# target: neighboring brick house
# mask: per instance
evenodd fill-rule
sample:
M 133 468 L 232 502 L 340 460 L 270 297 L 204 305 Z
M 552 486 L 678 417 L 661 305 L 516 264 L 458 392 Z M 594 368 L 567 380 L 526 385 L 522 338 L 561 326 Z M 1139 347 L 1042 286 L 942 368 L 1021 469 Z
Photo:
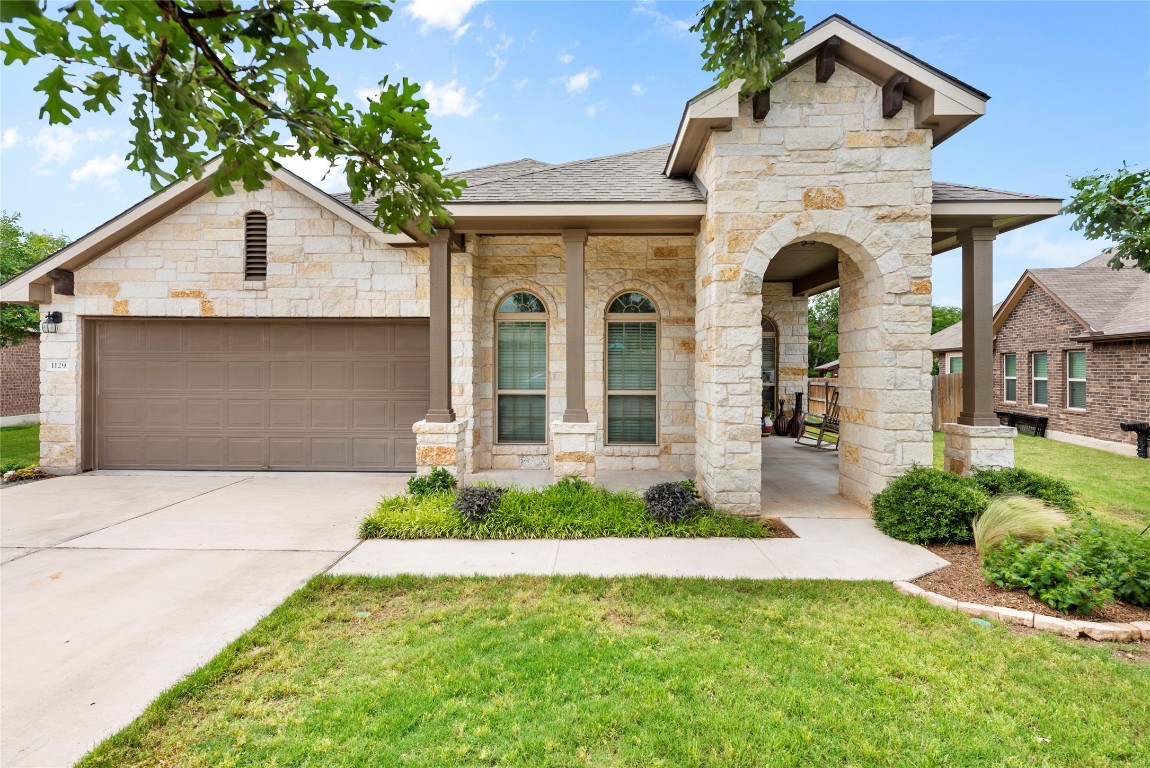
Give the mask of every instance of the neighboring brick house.
M 1118 271 L 1108 267 L 1109 251 L 1074 267 L 1027 270 L 994 314 L 995 360 L 993 375 L 996 410 L 1048 417 L 1048 437 L 1078 436 L 1134 446 L 1136 435 L 1119 430 L 1120 421 L 1150 421 L 1150 274 L 1130 266 Z M 940 370 L 962 354 L 962 327 L 959 323 L 932 336 L 932 349 L 940 361 Z
M 39 422 L 40 406 L 40 346 L 38 334 L 34 334 L 16 345 L 0 347 L 0 426 L 14 426 Z
M 993 239 L 999 234 L 1058 214 L 1060 200 L 933 180 L 932 150 L 984 114 L 989 96 L 834 15 L 811 28 L 785 51 L 787 67 L 768 91 L 746 95 L 738 82 L 690 98 L 668 145 L 557 165 L 526 159 L 461 172 L 469 185 L 438 232 L 386 234 L 373 225 L 371 201 L 356 206 L 280 169 L 264 189 L 215 197 L 205 177 L 177 182 L 4 285 L 0 297 L 63 313 L 59 332 L 43 335 L 43 355 L 62 366 L 43 374 L 41 465 L 58 474 L 92 469 L 419 470 L 443 465 L 460 477 L 505 468 L 595 479 L 597 471 L 657 471 L 692 476 L 710 503 L 733 512 L 760 515 L 763 467 L 760 426 L 764 377 L 786 398 L 806 389 L 807 297 L 840 288 L 841 494 L 863 504 L 911 465 L 931 461 L 930 375 L 931 270 L 933 254 L 963 248 L 971 316 L 990 317 Z M 988 383 L 975 409 L 947 428 L 955 451 L 971 450 L 963 467 L 1011 465 L 1010 431 L 996 424 Z M 975 342 L 989 362 L 991 339 L 987 325 Z

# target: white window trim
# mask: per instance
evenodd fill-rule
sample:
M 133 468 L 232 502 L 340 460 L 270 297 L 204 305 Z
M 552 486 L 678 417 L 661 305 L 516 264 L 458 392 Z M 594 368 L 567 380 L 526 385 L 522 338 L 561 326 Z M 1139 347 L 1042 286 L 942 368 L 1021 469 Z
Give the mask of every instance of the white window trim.
M 1031 374 L 1031 399 L 1030 404 L 1035 407 L 1049 408 L 1049 353 L 1045 352 L 1032 352 L 1029 356 L 1030 360 Z M 1036 368 L 1034 364 L 1034 360 L 1037 355 L 1045 355 L 1047 360 L 1047 376 L 1043 377 L 1035 376 Z M 1047 383 L 1047 403 L 1037 403 L 1035 400 L 1036 387 L 1033 385 L 1038 381 L 1043 381 Z
M 1017 404 L 1018 400 L 1017 353 L 1005 353 L 1002 355 L 1003 369 L 1003 402 L 1008 403 Z M 1015 361 L 1015 376 L 1007 376 L 1006 358 L 1013 357 Z M 1013 380 L 1015 384 L 1015 395 L 1014 399 L 1008 399 L 1006 383 L 1009 380 Z
M 1075 407 L 1071 405 L 1071 382 L 1081 382 L 1085 393 L 1087 377 L 1079 379 L 1071 378 L 1070 371 L 1070 355 L 1076 353 L 1081 353 L 1083 357 L 1084 366 L 1086 362 L 1086 354 L 1085 350 L 1066 350 L 1064 357 L 1066 388 L 1065 399 L 1066 397 L 1066 409 L 1079 413 L 1083 413 L 1087 411 L 1087 407 Z
M 650 301 L 655 310 L 654 315 L 633 313 L 614 313 L 606 312 L 603 336 L 604 352 L 603 362 L 604 390 L 603 410 L 604 426 L 604 446 L 618 447 L 623 446 L 648 447 L 661 445 L 660 403 L 661 399 L 661 314 L 658 305 L 646 290 L 628 289 L 615 294 L 605 303 L 608 309 L 620 295 L 631 293 L 640 293 Z M 609 342 L 609 325 L 613 322 L 653 322 L 655 326 L 655 340 L 656 382 L 654 391 L 648 390 L 613 390 L 609 388 L 609 358 L 607 346 Z M 610 395 L 624 395 L 655 396 L 655 436 L 653 442 L 612 442 L 609 438 L 609 399 Z
M 493 347 L 493 421 L 492 425 L 493 445 L 532 446 L 547 445 L 549 441 L 550 405 L 550 322 L 547 311 L 547 306 L 534 290 L 523 289 L 510 291 L 497 302 L 493 325 L 494 342 Z M 499 332 L 498 327 L 500 322 L 545 322 L 545 386 L 543 390 L 522 390 L 500 389 L 499 384 Z M 499 401 L 500 395 L 543 395 L 545 404 L 544 421 L 544 435 L 542 441 L 529 441 L 499 440 Z M 544 313 L 502 313 L 497 310 L 506 299 L 518 293 L 527 293 L 539 300 L 544 307 Z

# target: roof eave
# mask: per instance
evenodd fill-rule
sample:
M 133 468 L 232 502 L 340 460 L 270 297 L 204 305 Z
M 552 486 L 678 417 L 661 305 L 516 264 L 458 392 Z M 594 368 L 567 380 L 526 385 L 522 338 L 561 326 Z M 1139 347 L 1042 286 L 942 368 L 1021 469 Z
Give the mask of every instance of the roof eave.
M 1062 199 L 1040 199 L 948 201 L 934 202 L 931 207 L 932 227 L 932 254 L 937 255 L 959 246 L 959 232 L 972 227 L 993 227 L 1001 234 L 1051 218 L 1059 214 L 1062 208 Z

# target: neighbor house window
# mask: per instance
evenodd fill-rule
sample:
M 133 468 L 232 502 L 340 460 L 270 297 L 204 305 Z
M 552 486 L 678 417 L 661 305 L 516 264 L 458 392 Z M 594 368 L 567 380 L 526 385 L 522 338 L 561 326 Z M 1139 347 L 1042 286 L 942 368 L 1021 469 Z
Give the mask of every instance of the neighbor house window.
M 607 444 L 655 444 L 657 439 L 658 329 L 656 308 L 651 300 L 642 293 L 628 292 L 617 297 L 609 304 L 606 318 Z
M 1067 408 L 1082 409 L 1087 408 L 1086 393 L 1086 359 L 1084 350 L 1074 350 L 1066 352 Z
M 520 292 L 509 296 L 499 304 L 496 316 L 496 403 L 497 441 L 509 443 L 542 443 L 546 441 L 547 404 L 547 316 L 543 303 L 533 294 Z
M 1016 402 L 1017 398 L 1017 379 L 1016 354 L 1006 354 L 1003 356 L 1004 378 L 1004 402 Z
M 1047 353 L 1032 353 L 1031 358 L 1032 382 L 1032 404 L 1039 405 L 1048 405 L 1048 358 Z
M 947 357 L 947 373 L 962 373 L 963 367 L 963 362 L 962 355 L 948 354 Z
M 250 211 L 245 216 L 244 256 L 245 260 L 244 279 L 250 281 L 261 281 L 266 280 L 267 272 L 267 217 L 264 213 L 257 211 Z

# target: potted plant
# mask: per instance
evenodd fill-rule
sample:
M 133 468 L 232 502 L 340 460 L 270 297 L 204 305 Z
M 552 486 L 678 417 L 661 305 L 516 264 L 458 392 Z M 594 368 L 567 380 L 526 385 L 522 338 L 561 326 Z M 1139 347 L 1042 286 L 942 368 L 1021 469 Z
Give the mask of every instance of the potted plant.
M 762 435 L 768 435 L 772 434 L 773 424 L 773 411 L 770 407 L 764 406 L 762 410 L 761 427 Z

